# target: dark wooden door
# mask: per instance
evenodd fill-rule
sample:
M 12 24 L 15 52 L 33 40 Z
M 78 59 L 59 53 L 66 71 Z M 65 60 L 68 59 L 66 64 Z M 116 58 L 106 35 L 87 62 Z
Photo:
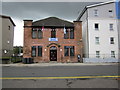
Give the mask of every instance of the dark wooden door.
M 50 61 L 57 61 L 57 50 L 50 50 Z

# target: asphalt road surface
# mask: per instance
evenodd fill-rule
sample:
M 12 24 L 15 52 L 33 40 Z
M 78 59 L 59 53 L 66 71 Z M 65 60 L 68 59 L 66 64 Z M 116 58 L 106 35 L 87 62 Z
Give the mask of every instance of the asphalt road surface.
M 69 79 L 71 78 L 53 79 L 34 79 L 34 77 L 69 77 L 86 76 L 116 76 L 118 75 L 118 71 L 120 71 L 118 65 L 96 65 L 98 66 L 92 65 L 94 66 L 55 66 L 31 67 L 23 66 L 25 67 L 6 67 L 6 66 L 2 68 L 2 72 L 3 78 L 9 77 L 10 78 L 18 77 L 17 78 L 19 79 L 4 79 L 2 81 L 2 87 L 5 88 L 118 88 L 119 84 L 119 79 L 117 78 L 82 78 L 75 78 Z M 25 79 L 29 77 L 33 77 L 33 79 Z M 21 77 L 25 77 L 24 78 L 24 79 L 20 79 Z

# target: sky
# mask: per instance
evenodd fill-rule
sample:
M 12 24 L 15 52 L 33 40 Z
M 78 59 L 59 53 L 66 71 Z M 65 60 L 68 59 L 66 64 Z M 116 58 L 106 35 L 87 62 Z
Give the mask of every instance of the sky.
M 86 5 L 94 4 L 95 3 L 99 3 L 97 2 L 77 2 L 79 1 L 75 2 L 37 2 L 39 1 L 33 2 L 28 2 L 30 1 L 24 2 L 15 2 L 15 0 L 11 0 L 12 1 L 10 2 L 9 2 L 10 0 L 5 0 L 2 3 L 2 15 L 10 16 L 16 25 L 14 32 L 14 46 L 23 46 L 23 20 L 28 19 L 35 21 L 49 17 L 53 17 L 52 16 L 60 18 L 66 20 L 71 21 L 71 22 L 76 20 L 80 13 Z M 108 0 L 103 0 L 104 1 L 110 1 Z M 102 0 L 101 0 L 97 0 L 100 1 L 102 2 Z

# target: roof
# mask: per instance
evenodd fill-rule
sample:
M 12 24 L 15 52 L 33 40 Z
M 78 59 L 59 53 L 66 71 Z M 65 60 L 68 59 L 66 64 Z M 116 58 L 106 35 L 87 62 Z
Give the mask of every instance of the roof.
M 57 27 L 55 26 L 62 27 L 66 26 L 69 27 L 73 27 L 75 25 L 73 23 L 65 20 L 60 19 L 56 17 L 49 17 L 47 18 L 33 22 L 33 26 L 50 26 Z
M 88 8 L 96 7 L 99 6 L 108 4 L 116 2 L 112 0 L 113 1 L 109 1 L 100 3 L 89 5 L 85 6 L 84 8 L 78 17 L 77 20 L 78 21 L 82 16 Z
M 16 26 L 14 22 L 13 21 L 10 16 L 0 15 L 0 17 L 4 18 L 8 18 L 12 23 L 15 27 Z

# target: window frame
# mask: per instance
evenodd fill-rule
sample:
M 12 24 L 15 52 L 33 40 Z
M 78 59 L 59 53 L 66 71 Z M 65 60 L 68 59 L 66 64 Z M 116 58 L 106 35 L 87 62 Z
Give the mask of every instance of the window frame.
M 100 58 L 100 51 L 96 51 L 96 58 Z
M 70 31 L 70 39 L 74 39 L 74 28 L 71 28 Z M 72 35 L 73 35 L 73 36 L 72 37 Z
M 42 39 L 43 37 L 43 32 L 41 28 L 39 29 L 38 30 L 38 39 Z
M 70 33 L 67 27 L 66 29 L 66 35 L 64 32 L 64 39 L 69 39 L 70 37 L 68 36 L 70 36 L 69 32 Z
M 31 55 L 32 57 L 36 57 L 36 46 L 32 46 L 31 49 Z M 35 50 L 34 54 L 35 53 L 33 56 L 33 50 Z
M 68 56 L 72 57 L 75 56 L 75 46 L 64 46 L 64 55 L 65 57 Z M 67 56 L 66 54 L 65 50 L 66 51 L 67 49 Z M 70 51 L 73 50 L 73 53 Z
M 110 37 L 110 44 L 115 44 L 115 42 L 114 37 Z
M 98 15 L 98 9 L 94 9 L 94 16 L 97 17 Z
M 115 51 L 111 51 L 111 58 L 115 58 Z
M 100 44 L 100 38 L 99 37 L 95 37 L 95 44 L 98 44 L 96 45 Z
M 76 55 L 75 54 L 74 46 L 71 46 L 70 50 L 68 51 L 70 51 L 70 55 L 71 57 Z M 71 52 L 71 51 L 73 48 L 73 56 Z
M 69 48 L 67 48 L 67 46 L 64 46 L 64 55 L 66 57 L 66 56 L 69 56 Z M 66 53 L 67 52 L 67 54 Z M 66 51 L 67 50 L 67 51 Z M 65 52 L 66 51 L 66 52 Z
M 94 23 L 94 28 L 95 30 L 99 30 L 99 23 Z M 97 29 L 96 27 L 97 24 Z
M 51 38 L 56 38 L 56 31 L 57 30 L 53 29 L 51 31 Z
M 109 26 L 110 31 L 113 31 L 114 24 L 110 23 Z M 111 29 L 111 27 L 112 27 L 112 28 Z
M 42 46 L 38 46 L 38 57 L 42 57 L 42 53 L 43 49 L 42 51 Z
M 32 28 L 32 39 L 37 39 L 37 29 L 36 28 Z M 35 36 L 34 38 L 34 34 L 35 32 Z
M 111 8 L 109 11 L 108 9 L 109 15 L 109 17 L 113 17 L 113 10 Z

